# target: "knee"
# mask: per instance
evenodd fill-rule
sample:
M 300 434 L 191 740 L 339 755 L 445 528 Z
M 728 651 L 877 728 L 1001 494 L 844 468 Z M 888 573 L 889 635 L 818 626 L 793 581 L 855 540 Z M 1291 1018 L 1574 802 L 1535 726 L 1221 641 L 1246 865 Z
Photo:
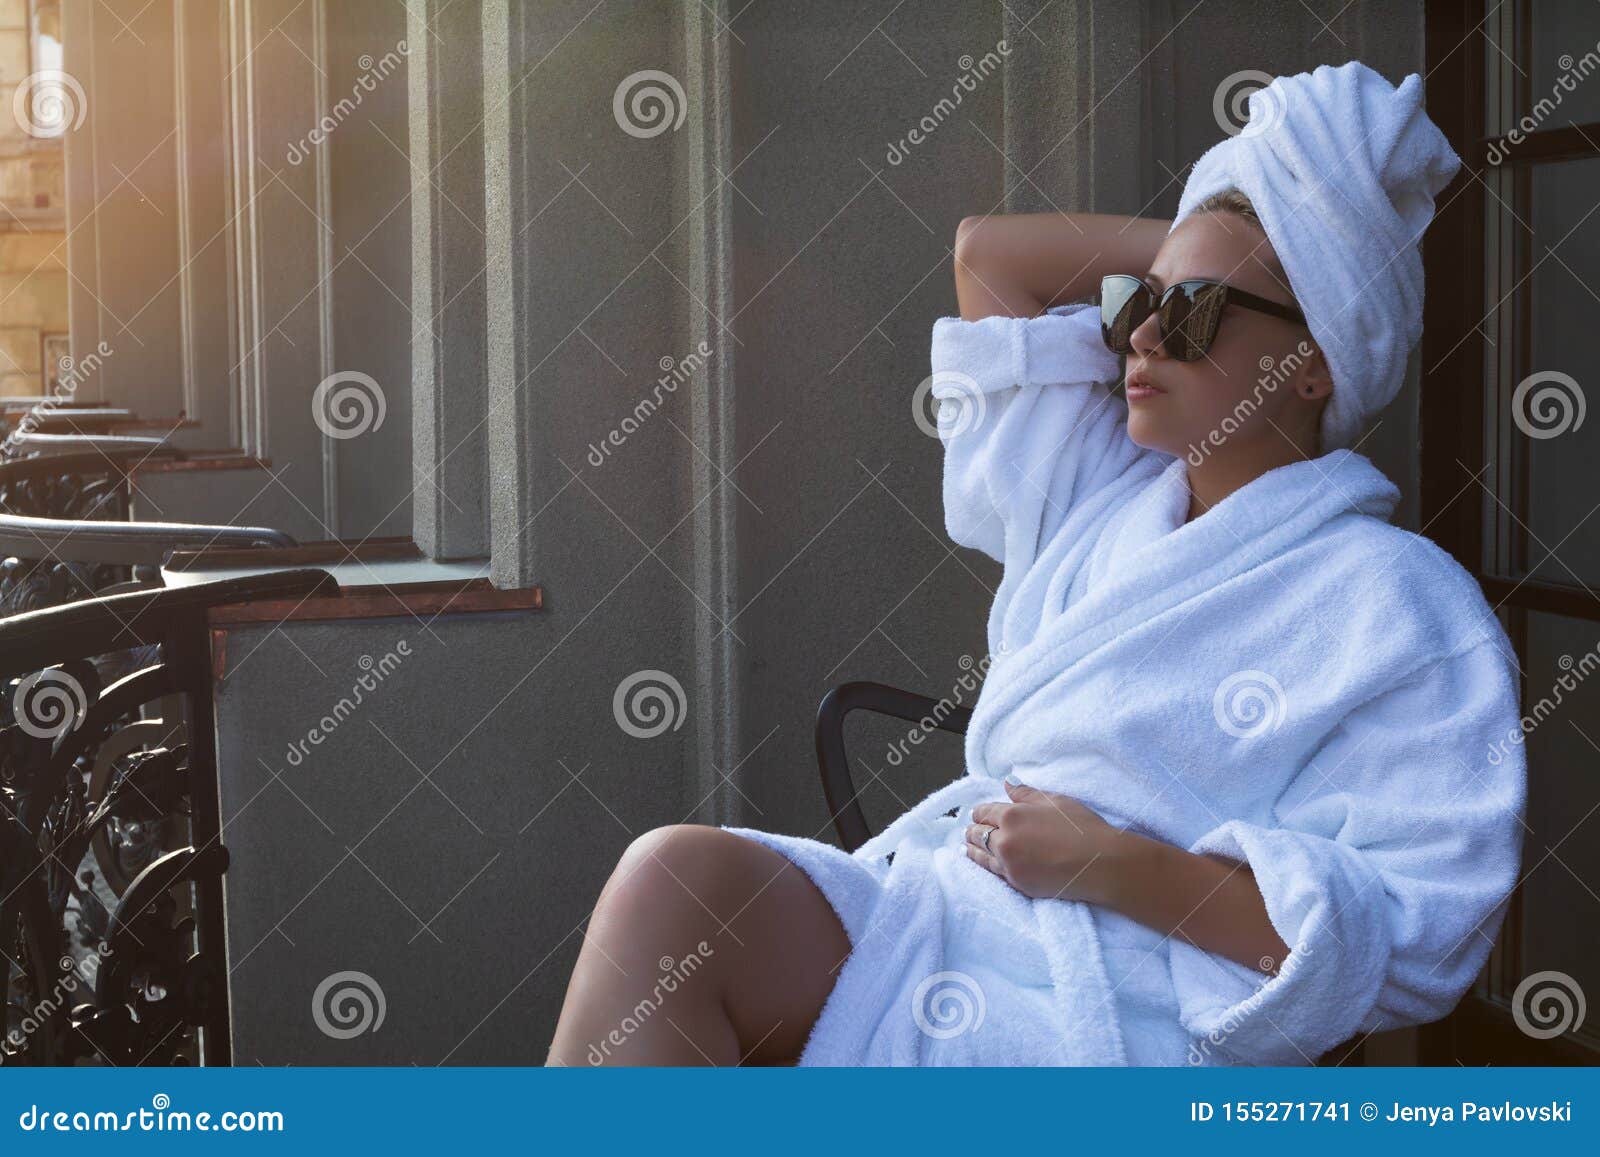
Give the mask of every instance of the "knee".
M 703 896 L 727 876 L 729 860 L 735 851 L 731 842 L 741 839 L 716 827 L 691 824 L 675 824 L 652 829 L 633 839 L 622 855 L 601 898 L 605 902 L 622 905 L 640 903 L 652 905 Z

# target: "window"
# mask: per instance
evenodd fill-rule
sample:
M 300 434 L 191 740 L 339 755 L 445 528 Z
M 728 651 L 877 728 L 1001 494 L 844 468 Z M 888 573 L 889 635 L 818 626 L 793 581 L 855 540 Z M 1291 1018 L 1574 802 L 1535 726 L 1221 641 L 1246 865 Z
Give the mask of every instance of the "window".
M 1436 1063 L 1600 1063 L 1600 1022 L 1542 1039 L 1527 1031 L 1535 991 L 1544 992 L 1542 1011 L 1558 1018 L 1584 994 L 1600 997 L 1600 963 L 1591 950 L 1600 901 L 1600 668 L 1600 522 L 1591 466 L 1600 455 L 1600 416 L 1586 413 L 1598 397 L 1586 341 L 1600 296 L 1600 12 L 1590 6 L 1538 4 L 1523 0 L 1494 5 L 1429 1 L 1427 107 L 1463 158 L 1463 173 L 1445 194 L 1425 244 L 1428 284 L 1422 359 L 1423 514 L 1427 530 L 1477 577 L 1516 647 L 1524 681 L 1522 743 L 1530 770 L 1523 878 L 1485 976 L 1454 1016 L 1424 1036 L 1424 1059 Z
M 30 74 L 45 71 L 61 71 L 64 67 L 64 61 L 61 34 L 61 16 L 59 0 L 30 0 Z

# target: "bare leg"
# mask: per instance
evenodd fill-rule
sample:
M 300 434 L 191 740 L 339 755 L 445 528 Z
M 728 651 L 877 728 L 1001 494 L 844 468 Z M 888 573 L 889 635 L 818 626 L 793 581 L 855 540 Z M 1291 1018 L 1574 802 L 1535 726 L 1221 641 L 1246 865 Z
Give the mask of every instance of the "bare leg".
M 849 939 L 827 900 L 806 875 L 783 856 L 753 841 L 710 826 L 678 825 L 653 830 L 631 843 L 600 896 L 569 985 L 547 1063 L 554 1065 L 681 1065 L 786 1064 L 796 1060 L 849 952 Z

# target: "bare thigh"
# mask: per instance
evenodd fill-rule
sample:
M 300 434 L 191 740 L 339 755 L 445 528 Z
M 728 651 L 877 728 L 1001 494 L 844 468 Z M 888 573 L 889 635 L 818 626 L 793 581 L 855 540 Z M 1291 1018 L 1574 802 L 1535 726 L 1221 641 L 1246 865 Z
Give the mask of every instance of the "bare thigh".
M 652 830 L 630 845 L 602 893 L 588 934 L 610 958 L 625 956 L 629 975 L 650 975 L 666 961 L 681 962 L 690 951 L 702 956 L 744 1063 L 785 1064 L 797 1059 L 851 949 L 849 939 L 830 904 L 809 877 L 779 852 L 719 828 L 697 825 L 678 825 Z

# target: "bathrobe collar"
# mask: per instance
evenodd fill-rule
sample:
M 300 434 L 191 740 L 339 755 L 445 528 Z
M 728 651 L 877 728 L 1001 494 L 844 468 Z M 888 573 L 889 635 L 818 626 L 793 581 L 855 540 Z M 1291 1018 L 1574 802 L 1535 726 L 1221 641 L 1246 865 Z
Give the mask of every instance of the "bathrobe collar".
M 1190 498 L 1185 459 L 1176 458 L 1132 499 L 1135 504 L 1098 561 L 1099 573 L 1083 595 L 1065 607 L 1030 642 L 995 659 L 988 681 L 999 684 L 980 698 L 967 738 L 968 773 L 986 774 L 985 739 L 994 725 L 1045 684 L 1059 678 L 1084 655 L 1133 626 L 1277 556 L 1339 518 L 1364 515 L 1388 521 L 1399 499 L 1399 490 L 1363 454 L 1341 448 L 1319 457 L 1275 468 L 1237 490 L 1195 520 L 1184 522 Z M 993 679 L 1002 666 L 1005 679 Z

